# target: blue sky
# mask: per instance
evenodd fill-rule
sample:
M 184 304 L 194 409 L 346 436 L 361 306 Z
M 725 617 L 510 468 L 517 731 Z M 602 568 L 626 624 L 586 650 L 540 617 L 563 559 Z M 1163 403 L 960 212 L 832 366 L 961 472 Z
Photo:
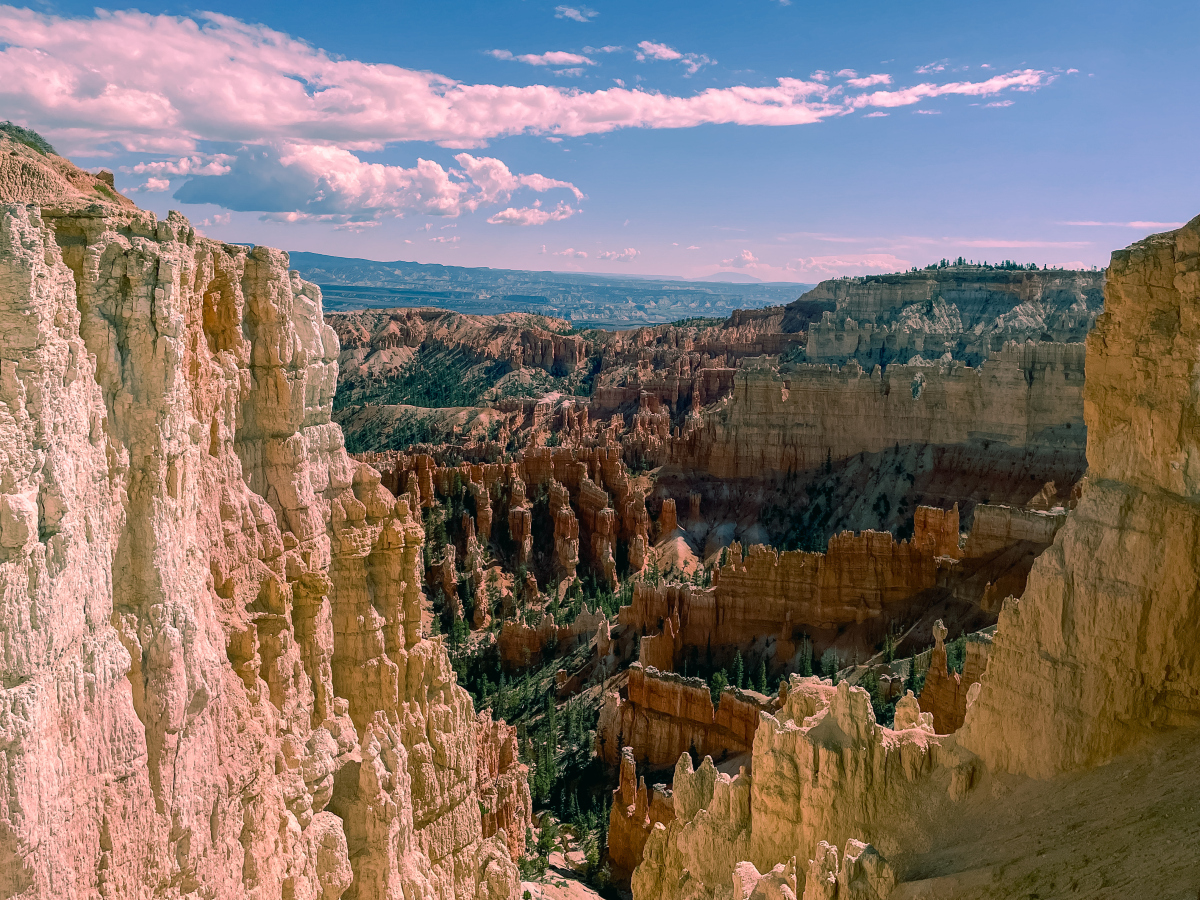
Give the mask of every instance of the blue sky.
M 151 210 L 181 209 L 213 237 L 336 254 L 454 264 L 698 277 L 735 269 L 765 280 L 803 281 L 925 264 L 943 257 L 1104 266 L 1111 250 L 1200 213 L 1199 118 L 1200 3 L 1163 2 L 1147 10 L 1109 2 L 966 4 L 718 2 L 445 2 L 434 3 L 211 3 L 203 13 L 179 4 L 142 4 L 137 15 L 66 2 L 0 8 L 0 115 L 40 130 L 79 163 L 116 169 L 118 185 Z

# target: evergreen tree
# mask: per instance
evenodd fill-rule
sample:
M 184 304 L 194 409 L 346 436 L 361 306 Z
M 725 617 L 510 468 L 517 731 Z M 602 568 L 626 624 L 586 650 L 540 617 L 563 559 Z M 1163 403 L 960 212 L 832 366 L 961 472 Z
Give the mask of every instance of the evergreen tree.
M 767 671 L 764 657 L 760 661 L 757 676 L 755 680 L 755 686 L 759 693 L 767 694 Z
M 744 664 L 739 648 L 736 652 L 733 667 L 733 680 L 736 687 L 740 690 L 744 688 Z
M 710 681 L 710 690 L 714 706 L 718 706 L 721 694 L 728 684 L 728 677 L 724 669 L 715 672 Z
M 807 677 L 813 675 L 813 650 L 811 641 L 806 634 L 801 643 L 799 662 L 799 675 Z

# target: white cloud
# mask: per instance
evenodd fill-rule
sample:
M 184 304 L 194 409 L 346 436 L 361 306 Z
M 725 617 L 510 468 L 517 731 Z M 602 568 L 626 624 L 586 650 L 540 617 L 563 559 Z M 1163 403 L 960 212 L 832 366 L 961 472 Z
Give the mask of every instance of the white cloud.
M 892 78 L 890 74 L 878 73 L 860 77 L 850 77 L 846 83 L 850 86 L 854 88 L 862 89 L 879 85 L 887 85 L 892 83 Z
M 1011 100 L 1005 100 L 1001 101 L 996 101 L 985 104 L 985 108 L 1002 108 L 1012 106 L 1015 102 Z
M 918 74 L 933 74 L 941 72 L 946 69 L 947 59 L 942 60 L 917 67 L 914 71 Z
M 625 248 L 624 250 L 616 251 L 602 251 L 597 254 L 597 259 L 615 262 L 621 262 L 630 261 L 640 255 L 640 251 L 633 248 Z
M 138 192 L 163 192 L 169 190 L 170 186 L 170 179 L 166 178 L 151 177 L 142 185 L 134 190 Z
M 174 175 L 178 176 L 195 175 L 219 175 L 228 173 L 230 169 L 229 165 L 235 158 L 230 154 L 195 154 L 190 156 L 166 160 L 139 163 L 131 167 L 123 166 L 120 171 L 131 174 Z
M 585 259 L 589 257 L 587 251 L 581 250 L 577 250 L 573 248 L 567 248 L 561 251 L 556 251 L 554 255 L 572 258 L 580 258 Z
M 922 109 L 913 110 L 914 114 L 931 115 L 940 115 L 942 111 L 938 110 Z
M 786 271 L 808 277 L 823 278 L 851 275 L 874 274 L 907 270 L 912 264 L 908 261 L 889 254 L 850 254 L 838 256 L 823 256 L 800 258 L 789 262 L 786 267 Z
M 442 243 L 456 243 L 460 241 L 460 237 L 457 235 L 452 236 L 436 236 L 429 238 L 429 242 Z
M 638 43 L 637 61 L 654 60 L 679 61 L 686 67 L 688 76 L 692 75 L 705 65 L 715 62 L 704 54 L 690 53 L 683 53 L 667 45 L 644 40 Z
M 555 18 L 564 18 L 579 22 L 587 22 L 598 15 L 598 12 L 585 6 L 573 7 L 564 5 L 555 6 Z
M 1071 221 L 1055 222 L 1056 225 L 1092 227 L 1109 227 L 1143 229 L 1160 229 L 1167 230 L 1182 227 L 1186 222 L 1166 222 L 1135 220 L 1133 221 Z
M 566 65 L 570 66 L 583 65 L 596 65 L 595 61 L 585 56 L 564 51 L 548 51 L 541 54 L 529 54 L 515 55 L 507 50 L 493 50 L 488 53 L 498 59 L 516 61 L 535 66 Z
M 721 262 L 721 267 L 750 268 L 758 268 L 760 261 L 751 251 L 744 249 L 732 259 L 726 259 Z
M 685 249 L 690 250 L 697 250 L 701 249 L 700 246 L 696 245 L 690 245 Z
M 890 115 L 889 113 L 879 111 L 875 111 L 864 115 L 865 118 L 882 117 L 886 117 Z
M 541 225 L 551 221 L 559 221 L 564 220 L 576 214 L 579 210 L 561 202 L 552 210 L 542 209 L 540 201 L 535 201 L 531 207 L 515 208 L 508 208 L 493 215 L 487 219 L 488 224 L 519 226 Z

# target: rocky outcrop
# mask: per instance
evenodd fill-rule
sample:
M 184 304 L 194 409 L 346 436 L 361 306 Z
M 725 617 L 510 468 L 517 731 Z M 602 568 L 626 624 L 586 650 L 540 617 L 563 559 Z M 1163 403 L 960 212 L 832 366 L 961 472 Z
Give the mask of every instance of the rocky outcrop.
M 790 659 L 803 632 L 820 628 L 833 629 L 882 617 L 924 590 L 935 587 L 959 555 L 958 509 L 938 510 L 921 507 L 916 511 L 913 539 L 898 542 L 887 532 L 842 533 L 830 540 L 826 553 L 780 552 L 764 545 L 753 545 L 744 557 L 740 543 L 730 545 L 723 565 L 713 570 L 713 586 L 706 589 L 675 585 L 653 586 L 645 582 L 635 585 L 631 604 L 619 610 L 621 624 L 665 637 L 643 638 L 643 661 L 664 668 L 675 668 L 683 647 L 703 648 L 748 645 L 763 635 L 778 635 L 776 657 Z
M 639 779 L 636 774 L 636 759 L 632 748 L 625 747 L 621 754 L 618 786 L 613 793 L 607 839 L 608 857 L 614 878 L 621 882 L 627 882 L 634 869 L 641 862 L 644 846 L 656 823 L 668 824 L 675 817 L 671 793 L 664 785 L 656 784 L 648 792 L 644 777 Z
M 819 302 L 832 303 L 835 309 L 823 313 L 820 321 L 809 326 L 806 353 L 808 361 L 840 364 L 852 358 L 865 366 L 910 361 L 914 356 L 937 360 L 947 354 L 975 364 L 1010 341 L 1082 342 L 1103 307 L 1103 271 L 1008 270 L 966 265 L 910 273 L 824 281 L 791 305 L 798 310 Z
M 1195 501 L 1200 495 L 1200 437 L 1194 387 L 1200 352 L 1200 218 L 1175 232 L 1153 236 L 1113 255 L 1106 287 L 1106 309 L 1088 340 L 1088 376 L 1084 396 L 1088 435 L 1089 476 L 1076 506 L 1050 548 L 1035 562 L 1024 597 L 1004 607 L 980 693 L 960 733 L 960 740 L 992 768 L 1042 777 L 1105 760 L 1154 729 L 1200 722 L 1200 656 L 1195 651 L 1195 622 L 1200 621 L 1200 516 Z
M 872 862 L 872 895 L 1004 897 L 1057 894 L 1063 890 L 1132 892 L 1148 885 L 1165 894 L 1191 879 L 1196 855 L 1189 847 L 1167 857 L 1168 873 L 1149 873 L 1118 850 L 1174 838 L 1179 825 L 1151 814 L 1182 788 L 1175 768 L 1160 785 L 1154 773 L 1192 755 L 1200 716 L 1200 680 L 1197 673 L 1197 498 L 1194 377 L 1200 358 L 1200 224 L 1199 218 L 1177 232 L 1152 237 L 1114 256 L 1106 289 L 1106 309 L 1089 340 L 1087 400 L 1089 477 L 1065 522 L 1034 566 L 1023 598 L 1005 602 L 982 680 L 969 690 L 964 724 L 953 736 L 934 735 L 932 717 L 907 696 L 896 706 L 896 730 L 876 725 L 865 691 L 792 678 L 783 708 L 755 731 L 752 774 L 722 775 L 707 761 L 694 771 L 690 757 L 681 757 L 673 787 L 676 821 L 653 830 L 632 880 L 635 899 L 728 896 L 729 883 L 783 896 L 840 896 L 842 865 L 829 851 L 852 840 L 850 855 L 863 860 L 867 840 L 892 871 Z M 1076 836 L 1073 831 L 1111 808 L 1131 822 L 1099 863 L 1088 855 L 1102 832 Z M 1044 831 L 1038 821 L 1046 814 L 1055 822 Z
M 512 859 L 519 859 L 526 851 L 525 840 L 526 831 L 532 824 L 532 802 L 528 779 L 528 766 L 519 761 L 516 729 L 501 721 L 493 721 L 490 711 L 485 710 L 477 716 L 477 779 L 482 821 L 482 832 L 484 839 L 503 832 Z
M 147 897 L 189 893 L 257 897 L 516 897 L 517 878 L 507 847 L 483 836 L 478 801 L 474 714 L 441 645 L 420 633 L 420 527 L 408 504 L 382 489 L 377 472 L 348 458 L 329 412 L 336 381 L 337 338 L 322 322 L 320 292 L 289 273 L 285 253 L 208 242 L 175 213 L 164 221 L 120 205 L 13 206 L 0 207 L 0 396 L 5 454 L 0 481 L 3 665 L 0 726 L 6 787 L 0 797 L 0 894 Z
M 947 630 L 939 620 L 933 630 L 935 643 L 919 700 L 921 710 L 930 715 L 936 734 L 953 734 L 964 722 L 972 685 L 978 684 L 986 667 L 991 644 L 991 636 L 987 634 L 971 634 L 967 638 L 961 672 L 949 669 L 945 642 Z
M 866 870 L 877 873 L 876 888 L 890 887 L 883 858 L 898 846 L 887 829 L 912 821 L 911 797 L 933 783 L 950 786 L 950 793 L 961 797 L 973 780 L 970 759 L 953 749 L 952 739 L 936 737 L 923 721 L 899 732 L 876 725 L 867 693 L 842 682 L 837 688 L 793 675 L 782 707 L 773 714 L 764 713 L 753 739 L 753 773 L 744 769 L 732 776 L 718 772 L 710 757 L 695 769 L 690 756 L 680 755 L 672 786 L 675 820 L 653 829 L 632 879 L 634 898 L 723 897 L 732 875 L 747 897 L 761 885 L 765 896 L 786 886 L 794 896 L 873 896 L 836 893 L 840 869 L 824 848 L 850 843 L 851 855 L 862 859 L 864 837 L 883 855 Z M 797 859 L 817 860 L 818 866 L 797 869 Z M 846 881 L 857 881 L 860 873 L 852 866 Z M 763 883 L 760 871 L 779 876 Z M 930 813 L 939 805 L 935 800 L 925 810 Z M 748 861 L 754 872 L 741 867 Z
M 877 453 L 898 444 L 969 445 L 1001 444 L 1013 448 L 1084 449 L 1085 439 L 1082 398 L 1084 353 L 1082 344 L 1027 344 L 1008 344 L 974 368 L 955 362 L 930 366 L 894 365 L 867 371 L 853 361 L 842 367 L 806 365 L 782 375 L 767 363 L 747 360 L 738 371 L 733 391 L 718 415 L 708 414 L 701 429 L 671 444 L 670 458 L 679 465 L 697 467 L 719 478 L 739 478 L 751 473 L 806 471 L 861 453 Z
M 709 688 L 702 679 L 686 678 L 635 663 L 629 669 L 625 697 L 614 691 L 605 695 L 597 728 L 597 750 L 602 759 L 615 767 L 624 749 L 628 749 L 636 761 L 657 768 L 669 767 L 684 752 L 713 755 L 722 760 L 749 751 L 759 720 L 759 712 L 774 709 L 774 700 L 752 691 L 741 691 L 730 688 L 723 691 L 715 708 Z
M 505 619 L 498 639 L 499 654 L 502 664 L 509 668 L 518 668 L 543 661 L 559 649 L 566 649 L 576 642 L 595 635 L 600 624 L 607 621 L 602 612 L 592 612 L 585 606 L 570 624 L 558 626 L 553 615 L 545 612 L 536 625 L 531 626 L 518 619 Z

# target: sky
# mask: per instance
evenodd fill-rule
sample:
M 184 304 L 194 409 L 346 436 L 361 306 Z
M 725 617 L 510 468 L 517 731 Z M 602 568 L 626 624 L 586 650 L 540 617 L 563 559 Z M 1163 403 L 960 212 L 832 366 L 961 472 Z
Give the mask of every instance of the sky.
M 731 271 L 768 281 L 807 282 L 923 266 L 944 257 L 1071 267 L 1106 266 L 1111 251 L 1200 215 L 1200 65 L 1200 3 L 1166 0 L 1140 11 L 1126 2 L 924 3 L 782 0 L 664 2 L 511 0 L 367 3 L 219 2 L 196 7 L 150 1 L 131 9 L 49 0 L 23 7 L 0 5 L 0 116 L 37 130 L 81 166 L 114 170 L 117 187 L 157 214 L 178 208 L 211 237 L 345 256 L 477 266 L 700 278 Z

